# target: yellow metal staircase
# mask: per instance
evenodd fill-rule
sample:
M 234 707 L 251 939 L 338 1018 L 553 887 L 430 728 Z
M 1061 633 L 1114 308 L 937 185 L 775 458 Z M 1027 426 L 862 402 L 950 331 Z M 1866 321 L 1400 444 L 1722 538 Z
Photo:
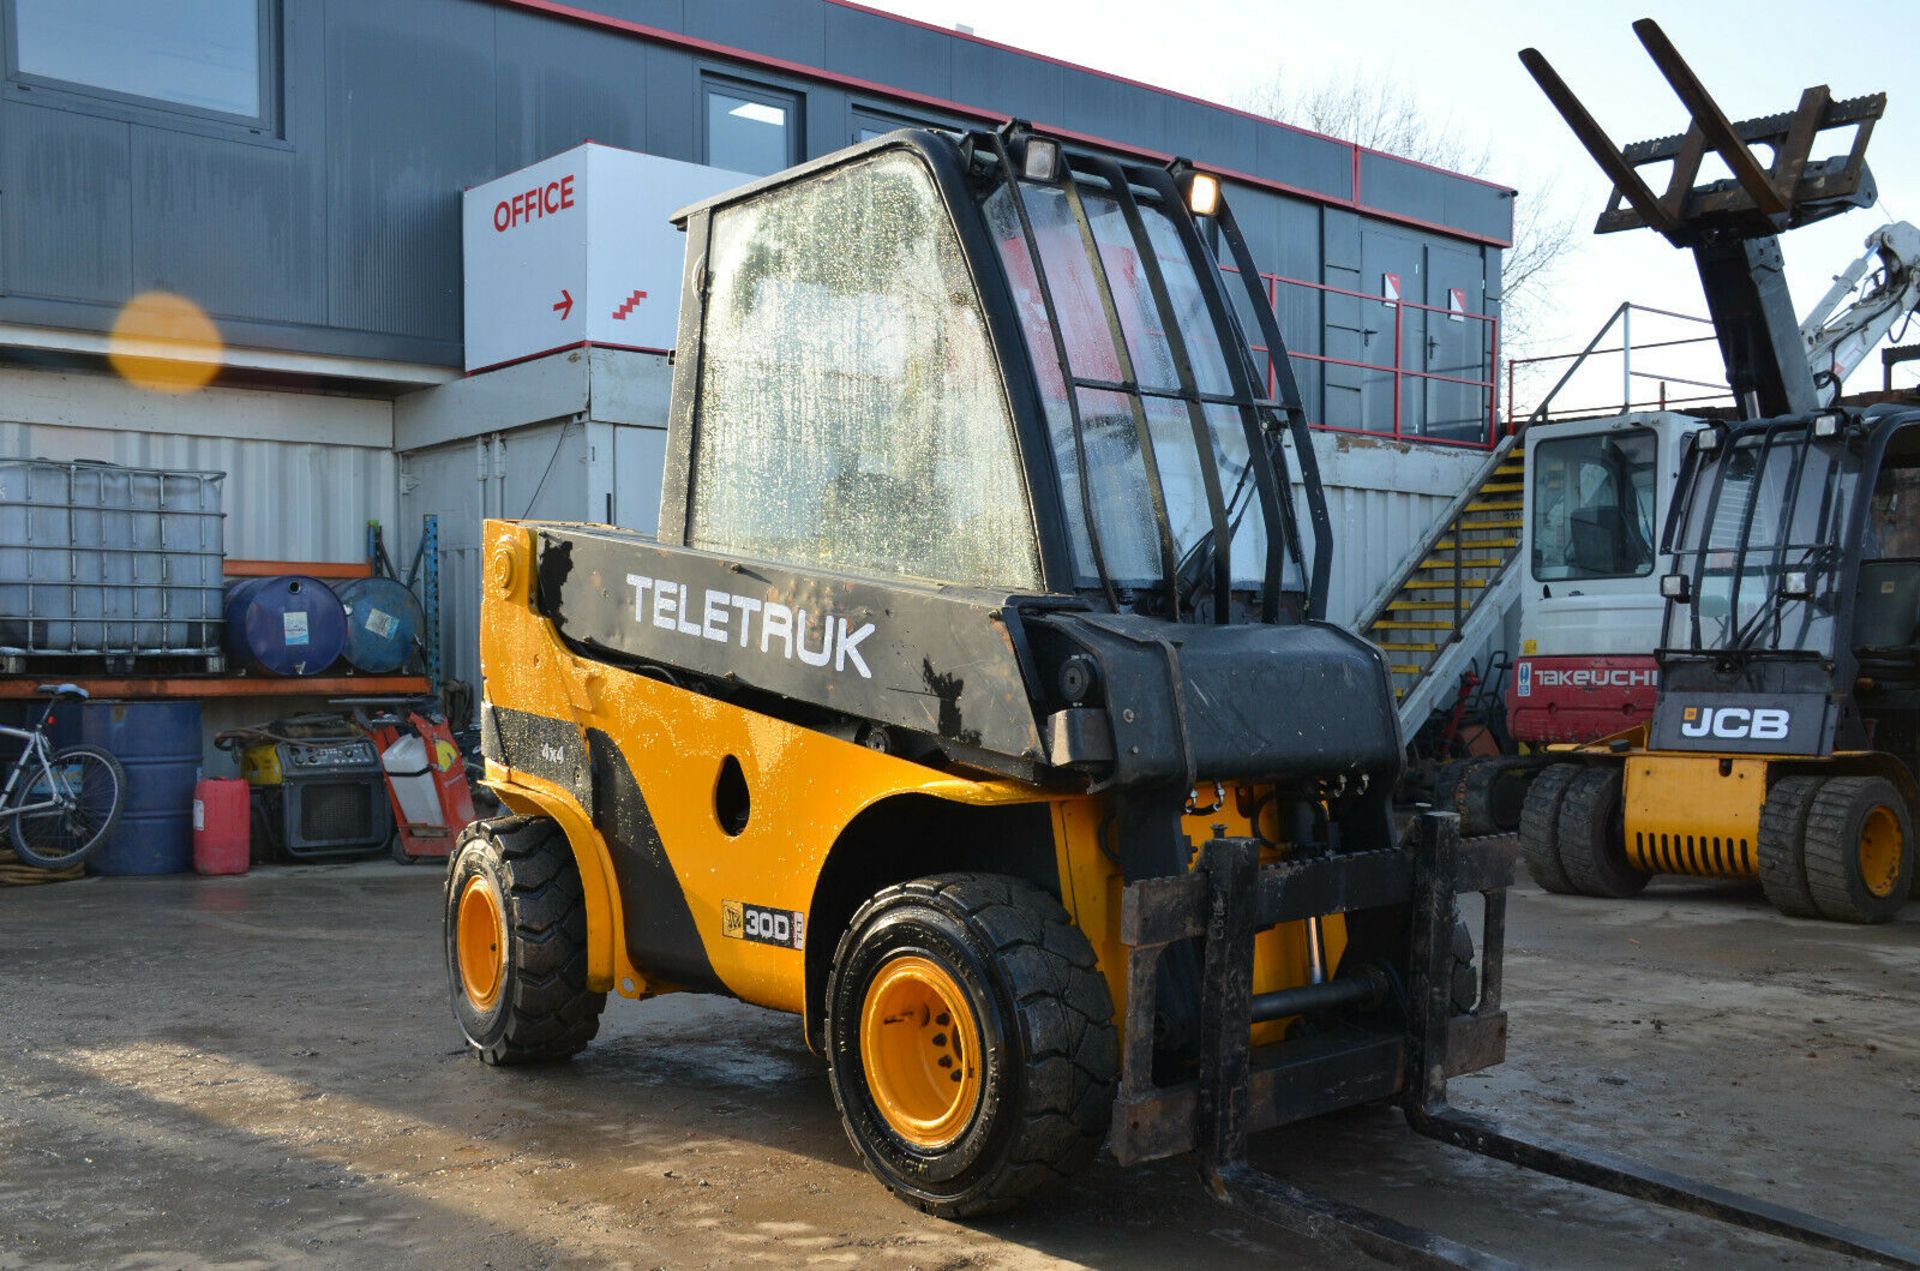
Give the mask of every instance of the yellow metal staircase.
M 1519 549 L 1524 485 L 1524 452 L 1510 436 L 1495 449 L 1466 491 L 1453 502 L 1438 528 L 1419 551 L 1409 556 L 1397 579 L 1383 588 L 1365 613 L 1359 630 L 1387 654 L 1403 725 L 1410 735 L 1457 685 L 1470 651 L 1480 643 L 1465 637 L 1491 631 L 1512 599 L 1517 571 L 1508 570 Z

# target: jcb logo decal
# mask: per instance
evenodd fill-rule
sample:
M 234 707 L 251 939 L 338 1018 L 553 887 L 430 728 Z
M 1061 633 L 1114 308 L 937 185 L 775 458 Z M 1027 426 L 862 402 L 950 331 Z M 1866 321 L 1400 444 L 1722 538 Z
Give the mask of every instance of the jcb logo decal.
M 805 917 L 801 912 L 765 907 L 727 899 L 722 905 L 722 936 L 799 950 L 804 948 Z
M 1714 737 L 1723 739 L 1784 740 L 1789 734 L 1790 712 L 1784 708 L 1702 707 L 1686 707 L 1679 733 L 1685 737 L 1694 738 Z

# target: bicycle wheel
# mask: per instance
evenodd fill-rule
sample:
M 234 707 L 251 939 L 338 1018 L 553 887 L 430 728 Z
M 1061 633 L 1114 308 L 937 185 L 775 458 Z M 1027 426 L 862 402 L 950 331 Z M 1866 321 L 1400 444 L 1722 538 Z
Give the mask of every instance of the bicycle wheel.
M 55 752 L 49 768 L 31 776 L 18 796 L 10 832 L 14 850 L 23 861 L 42 869 L 62 869 L 82 862 L 103 844 L 118 822 L 126 797 L 127 778 L 119 761 L 103 748 L 78 744 Z

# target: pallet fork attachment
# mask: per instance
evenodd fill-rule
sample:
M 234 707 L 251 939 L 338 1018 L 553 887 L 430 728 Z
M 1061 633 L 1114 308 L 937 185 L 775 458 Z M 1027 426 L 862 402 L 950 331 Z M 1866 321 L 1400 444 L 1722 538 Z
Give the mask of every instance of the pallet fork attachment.
M 1660 73 L 1689 114 L 1685 132 L 1618 147 L 1546 58 L 1535 48 L 1521 50 L 1520 60 L 1613 186 L 1594 232 L 1605 233 L 1648 227 L 1693 252 L 1733 393 L 1745 419 L 1807 413 L 1821 407 L 1785 279 L 1778 234 L 1876 201 L 1877 190 L 1864 151 L 1887 102 L 1883 93 L 1836 101 L 1824 84 L 1807 88 L 1792 111 L 1731 122 L 1657 23 L 1641 18 L 1632 27 Z M 1711 153 L 1723 162 L 1733 179 L 1702 180 L 1702 164 Z M 1844 148 L 1824 157 L 1814 158 L 1815 143 L 1852 130 Z M 1641 170 L 1670 165 L 1666 190 L 1657 194 Z
M 1447 1104 L 1448 1076 L 1497 1062 L 1505 1049 L 1506 1017 L 1500 1003 L 1506 890 L 1513 878 L 1514 856 L 1495 839 L 1462 843 L 1454 813 L 1426 812 L 1417 820 L 1409 851 L 1387 850 L 1260 865 L 1256 840 L 1218 837 L 1206 843 L 1190 876 L 1137 881 L 1124 892 L 1121 924 L 1129 952 L 1129 1017 L 1112 1148 L 1122 1163 L 1192 1149 L 1215 1196 L 1298 1234 L 1334 1242 L 1394 1266 L 1499 1269 L 1523 1265 L 1266 1174 L 1247 1160 L 1248 1132 L 1378 1096 L 1396 1101 L 1414 1132 L 1480 1154 L 1567 1180 L 1885 1266 L 1920 1268 L 1920 1249 L 1601 1151 L 1519 1135 Z M 1406 983 L 1384 967 L 1345 968 L 1331 980 L 1269 994 L 1251 993 L 1253 937 L 1258 930 L 1311 913 L 1349 912 L 1403 905 L 1411 911 Z M 1205 1001 L 1197 1077 L 1169 1088 L 1153 1082 L 1151 1024 L 1158 957 L 1169 944 L 1203 938 Z M 1405 1029 L 1398 1037 L 1359 1035 L 1285 1043 L 1292 1058 L 1260 1062 L 1248 1041 L 1253 1023 L 1340 1008 L 1363 1011 L 1390 998 L 1404 1005 Z M 1471 1012 L 1458 1013 L 1453 1003 L 1455 898 L 1472 890 L 1484 895 L 1485 909 L 1478 1000 Z

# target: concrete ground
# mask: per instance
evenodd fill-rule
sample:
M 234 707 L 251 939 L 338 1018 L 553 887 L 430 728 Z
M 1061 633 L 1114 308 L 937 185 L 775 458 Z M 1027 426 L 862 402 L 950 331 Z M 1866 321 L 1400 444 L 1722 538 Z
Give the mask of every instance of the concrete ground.
M 1359 1261 L 1213 1202 L 1181 1161 L 1123 1171 L 1104 1164 L 1068 1193 L 1013 1217 L 964 1226 L 927 1219 L 892 1200 L 862 1172 L 840 1128 L 823 1073 L 789 1018 L 706 997 L 611 1003 L 599 1040 L 578 1062 L 541 1072 L 487 1070 L 465 1051 L 449 1013 L 440 948 L 438 871 L 378 864 L 270 870 L 235 879 L 109 879 L 0 891 L 0 1267 L 255 1266 L 300 1261 L 352 1267 L 729 1266 L 759 1262 L 900 1267 L 1347 1265 Z M 1455 1082 L 1456 1101 L 1533 1132 L 1600 1146 L 1920 1244 L 1920 912 L 1892 926 L 1864 929 L 1780 919 L 1749 888 L 1667 882 L 1629 904 L 1550 897 L 1522 884 L 1510 902 L 1511 1058 L 1495 1072 Z M 1272 1133 L 1261 1143 L 1261 1164 L 1296 1181 L 1537 1266 L 1842 1265 L 1842 1260 L 1524 1173 L 1410 1136 L 1394 1113 L 1366 1111 Z

